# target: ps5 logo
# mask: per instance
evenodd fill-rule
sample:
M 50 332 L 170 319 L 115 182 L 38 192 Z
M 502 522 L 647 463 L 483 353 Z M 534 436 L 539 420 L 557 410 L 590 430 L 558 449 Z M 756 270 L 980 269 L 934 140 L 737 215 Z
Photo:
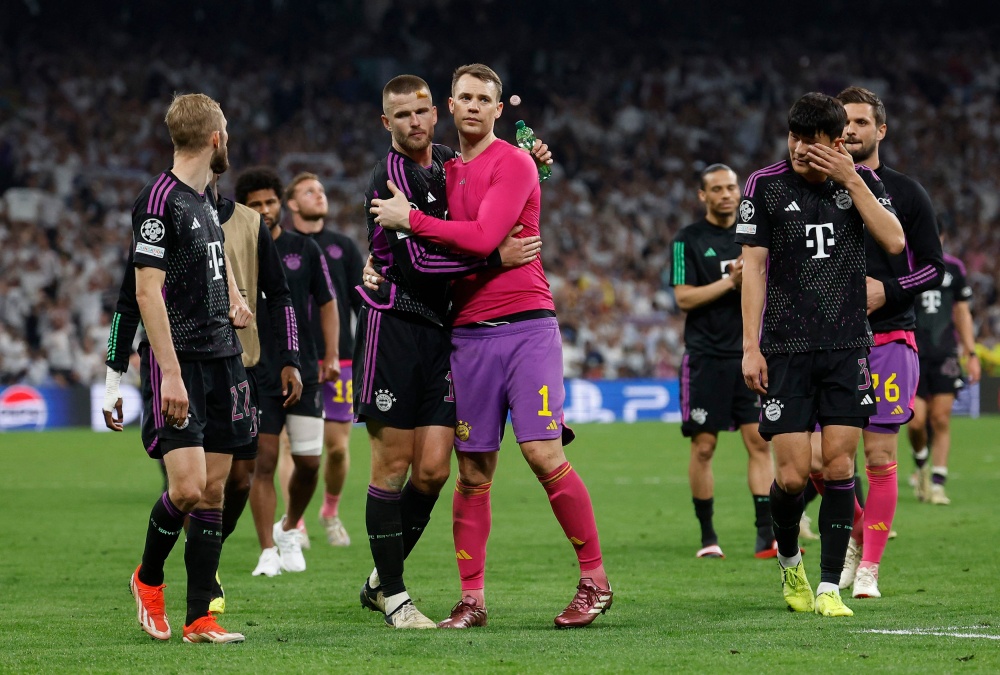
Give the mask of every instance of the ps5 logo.
M 811 258 L 826 258 L 831 257 L 826 248 L 832 246 L 836 243 L 833 237 L 833 223 L 825 223 L 821 224 L 806 224 L 806 230 L 807 240 L 806 244 L 808 249 L 816 249 L 816 253 Z

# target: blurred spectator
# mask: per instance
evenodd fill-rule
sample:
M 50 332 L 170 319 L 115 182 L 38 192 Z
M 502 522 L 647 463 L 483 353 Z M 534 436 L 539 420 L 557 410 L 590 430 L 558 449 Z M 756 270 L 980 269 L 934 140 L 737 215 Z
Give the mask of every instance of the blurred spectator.
M 543 258 L 563 326 L 565 372 L 585 377 L 675 377 L 682 349 L 682 320 L 666 282 L 671 262 L 668 244 L 679 226 L 701 213 L 692 187 L 705 164 L 725 161 L 745 180 L 751 171 L 782 159 L 786 108 L 806 90 L 837 92 L 846 84 L 862 84 L 878 91 L 890 110 L 883 160 L 923 182 L 938 209 L 956 224 L 949 251 L 966 261 L 975 294 L 972 307 L 980 342 L 992 349 L 1000 336 L 1000 85 L 1000 51 L 988 20 L 949 30 L 961 15 L 940 2 L 917 14 L 890 0 L 873 0 L 872 12 L 901 7 L 892 31 L 881 34 L 875 47 L 861 31 L 758 39 L 766 11 L 734 13 L 727 40 L 710 31 L 697 7 L 657 0 L 624 7 L 550 1 L 542 9 L 524 0 L 486 4 L 469 13 L 448 0 L 420 0 L 414 5 L 354 0 L 342 3 L 253 3 L 257 11 L 225 16 L 233 41 L 201 40 L 218 29 L 212 8 L 199 3 L 164 15 L 135 3 L 126 11 L 108 1 L 101 32 L 91 36 L 40 3 L 34 16 L 17 7 L 9 20 L 0 75 L 0 373 L 3 382 L 101 382 L 103 349 L 131 235 L 131 202 L 148 178 L 169 165 L 172 150 L 161 118 L 173 91 L 204 91 L 220 100 L 229 120 L 231 173 L 254 164 L 274 164 L 286 179 L 301 169 L 317 172 L 329 190 L 330 222 L 367 249 L 360 198 L 372 166 L 389 142 L 378 120 L 382 83 L 402 71 L 426 77 L 443 107 L 452 69 L 476 54 L 485 54 L 525 104 L 505 110 L 497 132 L 511 139 L 515 120 L 523 116 L 556 153 L 555 178 L 543 185 Z M 458 38 L 428 43 L 417 35 L 461 36 L 460 21 L 483 27 L 473 51 Z M 456 137 L 448 115 L 441 115 L 436 141 L 454 144 Z M 390 23 L 402 40 L 387 44 L 382 38 Z M 816 15 L 818 26 L 836 9 L 833 4 Z M 220 189 L 229 192 L 233 176 L 225 176 Z M 532 32 L 519 23 L 531 14 Z

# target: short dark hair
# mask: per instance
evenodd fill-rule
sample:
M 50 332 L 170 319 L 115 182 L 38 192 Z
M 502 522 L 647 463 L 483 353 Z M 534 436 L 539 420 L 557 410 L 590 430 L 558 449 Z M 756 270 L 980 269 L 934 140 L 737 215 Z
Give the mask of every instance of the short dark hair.
M 498 103 L 502 98 L 502 92 L 503 86 L 499 75 L 493 70 L 484 64 L 476 63 L 461 66 L 454 71 L 452 81 L 451 92 L 454 96 L 456 86 L 459 79 L 464 75 L 469 75 L 486 83 L 492 82 L 496 87 Z
M 809 137 L 814 137 L 823 132 L 831 139 L 841 137 L 847 124 L 847 115 L 843 105 L 838 99 L 828 95 L 816 92 L 806 94 L 794 103 L 788 114 L 788 127 L 790 132 L 797 135 Z
M 886 123 L 886 111 L 883 103 L 879 97 L 873 92 L 865 88 L 857 86 L 849 86 L 843 90 L 837 95 L 837 99 L 843 104 L 867 104 L 872 106 L 876 126 L 880 126 Z
M 383 110 L 385 110 L 387 99 L 392 95 L 401 95 L 412 94 L 426 90 L 430 97 L 430 91 L 429 86 L 426 81 L 416 75 L 404 74 L 392 78 L 385 86 L 382 94 Z
M 706 185 L 705 178 L 710 174 L 721 171 L 729 171 L 735 174 L 735 172 L 729 166 L 722 163 L 714 163 L 704 168 L 700 173 L 699 180 L 700 188 L 704 189 Z
M 261 190 L 273 190 L 276 196 L 280 199 L 282 195 L 282 183 L 277 173 L 272 168 L 260 166 L 247 169 L 238 176 L 235 186 L 235 196 L 238 203 L 246 205 L 249 193 Z

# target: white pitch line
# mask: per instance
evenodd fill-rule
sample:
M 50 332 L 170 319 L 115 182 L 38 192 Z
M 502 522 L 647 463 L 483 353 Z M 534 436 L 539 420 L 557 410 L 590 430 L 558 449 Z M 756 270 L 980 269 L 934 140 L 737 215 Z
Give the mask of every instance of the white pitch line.
M 1000 640 L 1000 635 L 969 633 L 949 632 L 933 629 L 916 629 L 910 630 L 902 629 L 896 630 L 874 629 L 870 629 L 861 632 L 868 633 L 890 635 L 904 635 L 917 636 L 924 635 L 963 638 L 983 639 Z

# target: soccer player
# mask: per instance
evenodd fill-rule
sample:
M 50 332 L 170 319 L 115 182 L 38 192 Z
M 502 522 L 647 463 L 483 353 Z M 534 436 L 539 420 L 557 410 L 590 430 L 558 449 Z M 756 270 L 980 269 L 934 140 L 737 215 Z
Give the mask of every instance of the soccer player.
M 866 227 L 878 244 L 894 255 L 904 251 L 904 235 L 881 182 L 869 168 L 857 167 L 843 145 L 847 116 L 842 104 L 833 97 L 811 92 L 798 100 L 788 112 L 788 159 L 750 175 L 739 211 L 735 241 L 743 244 L 743 375 L 748 386 L 762 396 L 760 435 L 772 441 L 776 463 L 775 482 L 771 488 L 771 508 L 785 603 L 794 611 L 812 611 L 825 616 L 849 616 L 854 613 L 842 602 L 838 587 L 853 520 L 854 484 L 854 456 L 861 430 L 876 411 L 867 353 L 873 342 L 866 316 L 866 294 L 864 232 Z M 815 599 L 805 573 L 798 542 L 799 523 L 803 510 L 802 493 L 810 476 L 810 434 L 818 421 L 823 431 L 822 446 L 825 495 L 820 511 L 821 579 Z
M 323 254 L 313 240 L 297 233 L 284 231 L 280 224 L 280 206 L 274 206 L 281 191 L 280 178 L 270 169 L 258 168 L 241 173 L 236 184 L 236 199 L 262 214 L 267 224 L 287 279 L 298 329 L 303 387 L 301 401 L 289 407 L 281 391 L 281 362 L 275 348 L 263 348 L 256 374 L 260 390 L 260 422 L 259 445 L 250 498 L 261 554 L 252 575 L 275 576 L 283 571 L 300 572 L 307 568 L 302 549 L 302 534 L 297 525 L 315 491 L 323 448 L 323 416 L 321 383 L 339 378 L 339 357 L 335 349 L 339 339 L 339 319 L 336 300 Z M 283 427 L 287 428 L 294 467 L 289 485 L 289 495 L 285 513 L 277 523 L 273 523 L 277 500 L 274 482 L 274 473 L 278 457 L 278 435 Z M 312 338 L 310 301 L 318 306 L 318 321 L 328 347 L 320 371 L 317 347 Z M 258 330 L 264 335 L 272 330 L 263 314 L 258 312 Z
M 318 323 L 313 323 L 312 336 L 319 353 L 338 355 L 340 376 L 323 382 L 322 395 L 324 410 L 324 443 L 326 450 L 326 465 L 324 471 L 324 498 L 320 513 L 329 544 L 335 546 L 349 546 L 350 538 L 339 516 L 339 502 L 349 468 L 349 439 L 353 420 L 351 356 L 354 352 L 355 334 L 352 321 L 362 305 L 360 297 L 353 289 L 360 281 L 364 264 L 356 245 L 350 238 L 325 226 L 324 221 L 328 213 L 328 203 L 324 187 L 314 174 L 302 173 L 295 176 L 287 186 L 284 197 L 292 218 L 293 231 L 313 238 L 323 253 L 336 296 L 340 330 L 339 344 L 329 346 Z M 313 314 L 317 308 L 312 304 Z
M 188 578 L 187 615 L 182 635 L 185 642 L 243 642 L 244 635 L 224 630 L 208 610 L 221 549 L 223 491 L 235 450 L 251 443 L 251 415 L 247 377 L 240 358 L 241 346 L 233 327 L 244 327 L 252 318 L 227 264 L 214 197 L 207 187 L 214 173 L 223 173 L 228 166 L 226 120 L 218 103 L 201 93 L 175 96 L 165 115 L 174 149 L 173 167 L 147 183 L 132 208 L 136 297 L 149 344 L 141 350 L 141 376 L 144 407 L 142 437 L 148 454 L 162 458 L 168 475 L 168 491 L 156 502 L 149 517 L 142 561 L 129 580 L 141 626 L 154 639 L 167 640 L 171 635 L 163 598 L 163 566 L 189 515 L 185 560 Z
M 557 519 L 576 551 L 582 575 L 573 601 L 554 620 L 558 627 L 586 626 L 611 606 L 613 595 L 604 568 L 591 500 L 583 482 L 567 461 L 563 449 L 563 434 L 572 435 L 561 419 L 564 396 L 560 335 L 553 300 L 539 259 L 520 268 L 486 271 L 455 281 L 451 363 L 456 399 L 456 447 L 460 474 L 453 501 L 453 530 L 463 595 L 441 627 L 460 628 L 485 625 L 487 617 L 484 589 L 486 548 L 491 522 L 490 491 L 508 411 L 523 455 L 545 490 Z M 502 82 L 494 71 L 480 63 L 460 67 L 454 72 L 449 107 L 459 132 L 461 156 L 446 162 L 449 221 L 411 209 L 407 195 L 390 181 L 391 199 L 373 199 L 371 211 L 382 228 L 406 230 L 449 249 L 477 256 L 488 256 L 518 223 L 527 237 L 539 235 L 540 191 L 536 165 L 530 156 L 496 137 L 493 126 L 502 113 Z
M 354 363 L 354 408 L 357 420 L 366 422 L 372 453 L 372 470 L 366 509 L 367 528 L 375 569 L 361 590 L 361 605 L 384 613 L 386 622 L 396 628 L 433 628 L 437 626 L 414 607 L 403 581 L 404 561 L 426 527 L 436 500 L 449 474 L 456 418 L 450 364 L 450 337 L 446 324 L 450 304 L 450 280 L 502 265 L 501 251 L 497 250 L 486 259 L 456 254 L 419 238 L 380 228 L 366 209 L 371 263 L 383 281 L 373 289 L 363 288 Z M 444 164 L 455 157 L 454 150 L 432 143 L 437 114 L 426 81 L 410 74 L 390 79 L 383 91 L 383 124 L 392 138 L 389 154 L 376 165 L 366 193 L 366 205 L 380 194 L 385 195 L 389 179 L 402 186 L 412 206 L 434 217 L 445 218 L 448 212 Z M 523 265 L 536 258 L 541 238 L 506 239 L 512 247 L 528 242 L 527 253 L 517 261 Z
M 925 290 L 935 288 L 941 283 L 944 266 L 933 208 L 926 192 L 918 182 L 881 163 L 878 149 L 887 131 L 885 107 L 877 95 L 862 87 L 848 87 L 838 94 L 848 116 L 844 145 L 856 164 L 871 168 L 881 181 L 904 230 L 907 250 L 900 255 L 891 255 L 878 245 L 868 231 L 865 236 L 868 317 L 875 343 L 868 357 L 872 381 L 871 393 L 878 409 L 862 432 L 869 491 L 863 510 L 858 502 L 855 507 L 855 521 L 839 586 L 842 590 L 852 586 L 854 598 L 879 598 L 881 594 L 878 588 L 879 568 L 892 526 L 898 497 L 897 456 L 899 428 L 911 418 L 919 373 L 915 326 L 914 298 Z M 817 489 L 822 491 L 822 475 L 813 474 Z
M 275 331 L 264 339 L 275 341 L 284 365 L 281 374 L 283 392 L 287 394 L 286 407 L 295 404 L 301 396 L 302 385 L 298 368 L 297 329 L 291 307 L 291 299 L 278 256 L 262 216 L 251 209 L 220 196 L 215 189 L 216 175 L 211 185 L 217 201 L 219 218 L 226 237 L 225 249 L 235 281 L 251 312 L 256 314 L 258 292 L 271 299 L 266 308 Z M 258 389 L 254 369 L 259 359 L 260 343 L 256 321 L 251 321 L 246 327 L 236 330 L 243 349 L 242 359 L 250 387 L 251 443 L 234 451 L 232 464 L 225 484 L 222 521 L 222 544 L 234 530 L 246 504 L 250 491 L 250 481 L 257 452 L 258 408 Z M 113 431 L 122 431 L 122 405 L 118 387 L 121 375 L 127 370 L 132 341 L 140 320 L 135 294 L 135 276 L 131 251 L 108 341 L 108 388 L 104 409 L 106 426 Z M 225 595 L 216 573 L 210 607 L 212 614 L 225 613 Z M 118 412 L 118 420 L 113 419 L 113 412 Z
M 967 382 L 978 382 L 981 375 L 981 366 L 975 350 L 974 328 L 969 302 L 973 292 L 968 284 L 965 267 L 959 259 L 945 253 L 945 273 L 940 288 L 923 292 L 916 304 L 917 320 L 916 338 L 920 356 L 920 375 L 913 417 L 908 427 L 908 436 L 919 473 L 917 486 L 919 499 L 937 505 L 949 505 L 951 500 L 946 496 L 947 462 L 950 449 L 950 420 L 956 394 L 963 384 L 959 355 L 959 347 L 967 358 Z M 928 476 L 928 419 L 931 427 L 931 470 Z M 941 241 L 945 244 L 945 234 L 942 227 Z
M 736 211 L 740 201 L 740 190 L 736 174 L 725 164 L 712 164 L 701 172 L 698 196 L 707 211 L 702 219 L 680 230 L 673 244 L 673 266 L 671 280 L 678 306 L 687 313 L 684 340 L 686 348 L 681 376 L 682 435 L 691 438 L 691 453 L 688 473 L 695 513 L 701 528 L 701 547 L 695 555 L 700 558 L 724 558 L 713 526 L 714 488 L 712 461 L 720 431 L 739 429 L 748 453 L 748 481 L 754 504 L 756 529 L 755 556 L 759 558 L 775 557 L 776 553 L 770 515 L 769 494 L 773 471 L 768 443 L 758 433 L 759 406 L 756 395 L 747 388 L 742 380 L 741 310 L 740 305 L 743 265 L 741 246 L 734 241 Z

